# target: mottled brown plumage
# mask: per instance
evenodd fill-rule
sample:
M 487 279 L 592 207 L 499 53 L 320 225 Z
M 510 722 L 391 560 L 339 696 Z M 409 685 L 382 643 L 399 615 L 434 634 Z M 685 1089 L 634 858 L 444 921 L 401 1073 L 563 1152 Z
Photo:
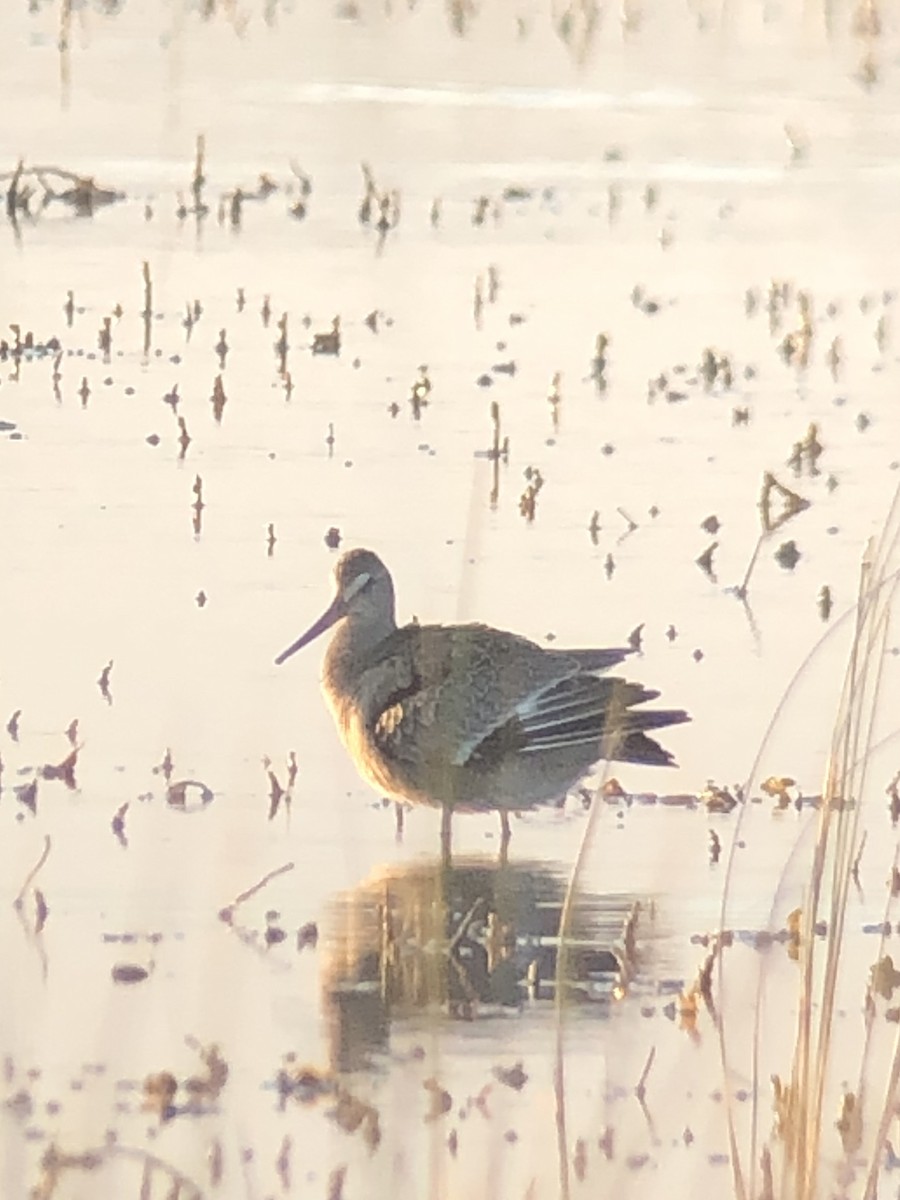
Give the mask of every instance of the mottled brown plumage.
M 506 831 L 506 810 L 527 809 L 539 802 L 559 799 L 601 758 L 666 765 L 673 759 L 646 731 L 689 720 L 685 711 L 636 708 L 659 695 L 637 684 L 599 674 L 631 653 L 625 649 L 561 651 L 545 649 L 522 637 L 482 625 L 396 625 L 393 584 L 387 568 L 371 550 L 353 550 L 341 557 L 335 568 L 336 599 L 319 620 L 275 661 L 281 662 L 332 626 L 336 626 L 325 657 L 322 688 L 343 740 L 362 775 L 378 790 L 398 799 L 456 809 L 501 811 Z

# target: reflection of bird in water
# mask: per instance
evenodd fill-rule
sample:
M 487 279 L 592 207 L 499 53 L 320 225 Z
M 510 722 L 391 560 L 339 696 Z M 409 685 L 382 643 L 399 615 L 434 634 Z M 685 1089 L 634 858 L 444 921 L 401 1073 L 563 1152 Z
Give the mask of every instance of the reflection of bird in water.
M 372 1053 L 387 1046 L 392 1023 L 439 1011 L 463 1020 L 491 1019 L 530 1003 L 534 1011 L 552 1006 L 556 994 L 561 916 L 566 896 L 566 872 L 542 862 L 499 864 L 481 859 L 462 859 L 449 865 L 440 860 L 389 867 L 333 901 L 320 944 L 323 994 L 330 1035 L 332 1068 L 349 1071 L 366 1065 Z M 646 987 L 652 965 L 645 905 L 633 895 L 601 896 L 581 893 L 571 909 L 565 963 L 567 995 L 605 1016 L 613 994 L 635 984 Z M 635 942 L 641 934 L 640 968 Z
M 448 626 L 412 624 L 397 628 L 393 584 L 389 571 L 372 551 L 357 549 L 344 554 L 335 566 L 336 597 L 321 617 L 275 661 L 279 664 L 331 627 L 336 627 L 324 659 L 323 690 L 343 741 L 362 775 L 377 789 L 396 799 L 442 806 L 442 845 L 449 855 L 450 817 L 453 810 L 500 811 L 504 849 L 509 838 L 508 812 L 559 799 L 601 758 L 658 765 L 672 764 L 672 757 L 647 731 L 689 720 L 684 710 L 645 710 L 637 707 L 659 695 L 637 684 L 600 674 L 626 657 L 628 649 L 547 650 L 522 637 L 478 624 Z

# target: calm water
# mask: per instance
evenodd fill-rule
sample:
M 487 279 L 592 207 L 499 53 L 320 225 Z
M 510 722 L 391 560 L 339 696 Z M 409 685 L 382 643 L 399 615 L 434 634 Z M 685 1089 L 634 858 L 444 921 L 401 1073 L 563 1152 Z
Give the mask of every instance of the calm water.
M 626 792 L 697 796 L 707 782 L 745 781 L 785 688 L 804 667 L 755 777 L 791 775 L 805 795 L 819 794 L 850 637 L 862 550 L 883 521 L 899 478 L 894 229 L 897 200 L 895 30 L 860 37 L 849 10 L 795 19 L 775 6 L 693 7 L 660 18 L 629 5 L 630 33 L 610 11 L 583 57 L 557 35 L 545 4 L 486 3 L 460 38 L 442 6 L 246 3 L 206 7 L 71 6 L 68 52 L 59 53 L 60 4 L 16 4 L 0 20 L 1 162 L 70 169 L 126 196 L 87 218 L 56 201 L 0 228 L 0 337 L 58 338 L 61 354 L 26 351 L 0 362 L 0 521 L 2 525 L 0 716 L 22 715 L 0 739 L 0 902 L 3 1194 L 164 1197 L 184 1173 L 183 1196 L 341 1196 L 559 1195 L 555 1116 L 554 922 L 588 817 L 581 800 L 515 821 L 509 869 L 496 868 L 496 818 L 457 820 L 458 873 L 440 877 L 436 813 L 410 811 L 398 839 L 395 814 L 356 777 L 318 696 L 318 646 L 276 670 L 271 659 L 322 610 L 330 596 L 328 530 L 381 553 L 395 574 L 401 618 L 486 621 L 556 645 L 616 645 L 643 623 L 643 654 L 628 669 L 695 720 L 667 734 L 678 769 L 614 769 Z M 728 925 L 739 932 L 722 998 L 744 1047 L 761 969 L 776 1013 L 793 1013 L 796 969 L 781 946 L 763 956 L 750 942 L 802 902 L 815 810 L 762 803 L 711 816 L 702 805 L 601 801 L 583 874 L 581 988 L 564 1027 L 571 1194 L 651 1195 L 731 1188 L 718 1035 L 706 1013 L 691 1031 L 671 1008 L 707 953 L 693 938 L 718 927 L 728 849 L 738 835 Z M 850 900 L 846 1024 L 856 1030 L 867 969 L 881 951 L 865 925 L 883 919 L 894 844 L 884 790 L 895 770 L 896 635 L 889 634 L 860 892 Z M 767 470 L 811 504 L 761 544 L 744 605 L 735 597 L 760 535 L 759 493 Z M 364 161 L 401 213 L 384 239 L 359 223 Z M 197 135 L 205 135 L 206 218 L 187 217 Z M 147 1102 L 146 1077 L 167 1070 L 180 1084 L 167 1121 Z M 173 780 L 201 780 L 214 799 L 174 805 L 160 766 L 169 748 Z M 800 291 L 810 298 L 809 362 L 785 361 L 784 338 L 802 328 Z M 291 803 L 269 820 L 270 768 L 285 786 L 290 752 L 298 763 Z M 815 473 L 787 462 L 813 422 L 824 449 Z M 788 1073 L 790 1018 L 766 1035 L 771 1070 Z M 750 1063 L 740 1055 L 729 1080 L 738 1108 L 750 1109 Z M 265 172 L 279 188 L 229 217 L 234 189 L 252 192 Z M 229 1080 L 217 1088 L 197 1049 L 218 1043 Z M 491 464 L 491 402 L 497 402 L 509 460 Z M 71 752 L 79 747 L 73 787 L 39 773 Z M 532 521 L 519 511 L 530 468 L 544 477 Z M 341 356 L 309 353 L 340 313 Z M 421 365 L 434 386 L 418 418 L 408 400 Z M 270 872 L 291 865 L 237 907 L 230 928 L 219 912 Z M 300 197 L 293 161 L 313 178 L 304 219 L 288 214 Z M 609 337 L 603 388 L 591 372 L 599 333 Z M 707 384 L 698 370 L 707 348 L 729 367 Z M 602 955 L 615 943 L 627 970 L 619 989 Z M 77 1158 L 40 1173 L 49 1145 Z M 12 907 L 49 837 L 47 863 Z M 774 556 L 791 539 L 800 555 L 792 570 Z M 524 986 L 529 962 L 544 962 L 541 987 Z M 644 1109 L 633 1095 L 652 1050 Z M 218 375 L 227 398 L 218 421 L 211 400 Z M 297 931 L 312 922 L 320 939 L 298 949 Z M 835 607 L 826 623 L 817 600 L 826 585 Z M 790 285 L 772 316 L 771 281 Z M 123 965 L 148 977 L 117 983 Z M 177 415 L 192 439 L 181 455 Z M 715 541 L 709 572 L 695 561 Z

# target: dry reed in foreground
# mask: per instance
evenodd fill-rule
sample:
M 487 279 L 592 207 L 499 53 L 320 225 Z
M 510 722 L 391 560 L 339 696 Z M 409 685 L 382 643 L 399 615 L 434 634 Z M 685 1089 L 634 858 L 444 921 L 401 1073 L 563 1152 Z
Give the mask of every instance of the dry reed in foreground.
M 896 851 L 886 888 L 878 958 L 867 974 L 860 970 L 860 943 L 850 941 L 849 912 L 854 895 L 864 898 L 858 874 L 868 824 L 885 818 L 880 789 L 868 781 L 872 756 L 887 740 L 875 741 L 875 723 L 883 698 L 882 679 L 892 607 L 900 574 L 900 494 L 898 490 L 878 540 L 869 545 L 862 564 L 857 605 L 845 618 L 854 622 L 852 643 L 832 738 L 822 804 L 802 885 L 802 905 L 793 916 L 798 935 L 792 979 L 796 993 L 786 994 L 783 974 L 776 987 L 768 959 L 758 955 L 751 1073 L 753 1099 L 749 1118 L 728 1107 L 734 1194 L 741 1200 L 811 1200 L 826 1196 L 875 1200 L 882 1166 L 894 1158 L 888 1135 L 896 1117 L 900 1076 L 900 1023 L 877 997 L 890 997 L 891 986 L 883 981 L 893 961 L 883 953 L 890 909 L 896 895 Z M 723 997 L 719 1031 L 726 1085 L 739 1072 L 737 1042 L 725 1036 L 729 1005 L 725 985 L 731 965 L 727 955 L 719 955 L 717 975 Z M 780 1063 L 775 1022 L 788 1031 L 789 1062 Z M 722 928 L 735 861 L 732 854 L 723 902 Z M 766 1104 L 767 1072 L 771 1076 L 772 1104 Z M 783 717 L 784 700 L 776 713 L 770 732 Z

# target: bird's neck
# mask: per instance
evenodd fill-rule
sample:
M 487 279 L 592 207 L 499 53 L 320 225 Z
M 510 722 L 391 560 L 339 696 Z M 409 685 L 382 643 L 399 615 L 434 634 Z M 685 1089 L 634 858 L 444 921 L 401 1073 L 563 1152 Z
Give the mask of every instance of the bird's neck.
M 323 679 L 327 689 L 340 695 L 354 690 L 354 682 L 371 661 L 376 648 L 396 631 L 396 622 L 392 612 L 374 621 L 370 616 L 364 621 L 354 620 L 352 616 L 344 619 L 333 634 L 325 657 Z

